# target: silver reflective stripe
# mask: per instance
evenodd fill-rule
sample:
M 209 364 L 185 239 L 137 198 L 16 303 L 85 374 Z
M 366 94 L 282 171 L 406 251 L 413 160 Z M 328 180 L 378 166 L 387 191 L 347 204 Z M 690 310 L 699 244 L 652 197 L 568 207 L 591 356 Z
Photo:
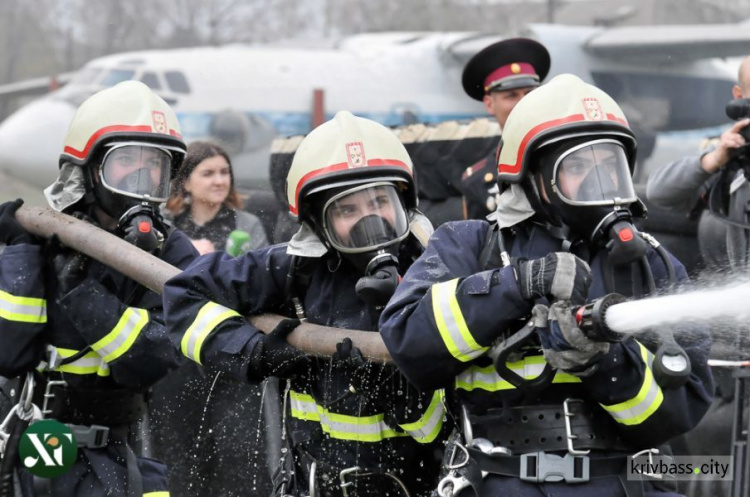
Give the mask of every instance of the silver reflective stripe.
M 80 358 L 68 364 L 61 365 L 53 365 L 53 370 L 67 373 L 83 375 L 88 374 L 95 374 L 99 376 L 109 376 L 110 372 L 108 364 L 94 351 L 90 351 Z M 60 348 L 49 346 L 48 351 L 52 354 L 56 354 L 63 359 L 71 357 L 80 351 L 70 349 Z M 59 362 L 55 361 L 56 364 Z
M 201 364 L 201 348 L 203 343 L 210 333 L 222 322 L 227 319 L 240 316 L 237 312 L 213 302 L 208 302 L 199 311 L 194 321 L 186 331 L 181 341 L 181 350 L 184 355 L 197 363 Z
M 436 439 L 442 428 L 445 409 L 443 402 L 444 398 L 444 390 L 437 390 L 433 395 L 431 402 L 423 416 L 417 421 L 412 423 L 400 424 L 399 426 L 412 436 L 411 437 L 421 443 L 430 443 Z
M 457 376 L 455 382 L 455 388 L 470 391 L 476 389 L 480 389 L 491 392 L 511 389 L 515 388 L 512 384 L 500 376 L 493 365 L 482 367 L 472 365 Z M 543 356 L 529 356 L 520 361 L 506 363 L 509 369 L 525 379 L 529 380 L 538 377 L 542 372 L 546 364 Z M 557 370 L 552 383 L 581 383 L 580 378 Z
M 664 399 L 662 390 L 657 383 L 653 375 L 651 366 L 655 357 L 641 344 L 637 342 L 639 346 L 644 364 L 644 378 L 641 387 L 636 395 L 632 398 L 624 402 L 614 405 L 601 405 L 617 422 L 627 425 L 634 425 L 642 423 L 652 415 L 661 405 Z
M 46 306 L 46 300 L 41 298 L 20 297 L 0 290 L 0 317 L 9 321 L 35 323 L 43 324 L 47 322 Z
M 433 315 L 440 334 L 446 347 L 453 357 L 463 362 L 468 362 L 482 355 L 487 351 L 489 347 L 483 347 L 476 342 L 467 326 L 461 311 L 455 294 L 458 286 L 458 278 L 449 281 L 438 283 L 432 286 Z
M 148 313 L 145 309 L 131 308 L 127 308 L 122 315 L 116 326 L 103 338 L 92 345 L 92 349 L 101 355 L 104 360 L 110 362 L 116 359 L 126 352 L 133 344 L 143 328 L 147 323 L 149 319 Z
M 397 431 L 384 422 L 384 414 L 379 414 L 359 417 L 334 413 L 316 404 L 311 395 L 290 391 L 290 404 L 292 417 L 308 421 L 319 421 L 322 430 L 329 434 L 332 438 L 362 442 L 378 442 L 388 438 L 408 436 L 408 434 Z

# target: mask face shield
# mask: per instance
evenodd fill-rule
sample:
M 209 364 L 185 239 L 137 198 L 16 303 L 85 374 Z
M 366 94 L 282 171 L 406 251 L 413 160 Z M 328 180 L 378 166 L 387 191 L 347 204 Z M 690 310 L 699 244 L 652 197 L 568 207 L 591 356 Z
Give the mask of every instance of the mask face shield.
M 401 197 L 393 184 L 384 182 L 366 184 L 349 189 L 334 196 L 325 203 L 323 209 L 323 226 L 326 236 L 333 247 L 343 253 L 361 253 L 388 246 L 400 241 L 408 235 L 409 223 Z
M 118 143 L 110 148 L 105 154 L 100 167 L 100 177 L 103 185 L 112 192 L 129 197 L 156 203 L 165 202 L 168 198 L 172 155 L 170 151 L 164 148 L 142 143 Z
M 604 139 L 584 143 L 572 148 L 560 155 L 554 166 L 552 183 L 553 191 L 567 204 L 583 206 L 596 206 L 629 204 L 637 201 L 624 148 L 618 140 Z

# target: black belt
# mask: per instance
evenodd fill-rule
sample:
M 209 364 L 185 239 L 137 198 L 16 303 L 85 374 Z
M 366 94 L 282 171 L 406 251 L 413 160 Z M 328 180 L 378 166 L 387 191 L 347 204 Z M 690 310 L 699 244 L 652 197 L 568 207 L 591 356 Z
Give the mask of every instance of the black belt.
M 146 411 L 146 406 L 143 394 L 123 389 L 87 389 L 58 385 L 54 385 L 49 388 L 50 397 L 47 402 L 47 411 L 44 416 L 66 423 L 78 425 L 99 425 L 108 426 L 129 425 L 139 420 Z M 39 398 L 45 392 L 46 388 L 39 388 Z M 44 399 L 40 398 L 34 401 L 43 406 Z
M 597 406 L 581 400 L 569 399 L 562 404 L 550 406 L 526 406 L 492 410 L 482 415 L 470 415 L 470 419 L 474 438 L 485 438 L 491 441 L 494 445 L 507 448 L 515 455 L 540 451 L 567 451 L 571 449 L 570 441 L 575 450 L 592 450 L 627 451 L 628 448 L 620 438 L 615 422 L 608 414 Z

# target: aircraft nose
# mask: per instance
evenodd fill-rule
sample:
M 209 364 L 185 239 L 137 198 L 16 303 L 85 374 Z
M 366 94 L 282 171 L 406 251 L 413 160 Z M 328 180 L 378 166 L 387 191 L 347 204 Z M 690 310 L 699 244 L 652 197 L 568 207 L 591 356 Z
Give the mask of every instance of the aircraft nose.
M 45 187 L 53 182 L 57 176 L 59 156 L 68 127 L 76 110 L 74 106 L 64 100 L 47 97 L 27 104 L 0 123 L 0 168 L 8 174 L 28 183 L 41 187 Z

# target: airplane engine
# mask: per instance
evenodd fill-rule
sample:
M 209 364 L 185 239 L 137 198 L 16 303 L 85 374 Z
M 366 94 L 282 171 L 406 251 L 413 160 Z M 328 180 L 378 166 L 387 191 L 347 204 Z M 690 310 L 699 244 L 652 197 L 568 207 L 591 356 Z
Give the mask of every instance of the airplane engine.
M 211 137 L 220 142 L 225 148 L 230 155 L 234 155 L 244 150 L 250 140 L 250 134 L 252 126 L 250 120 L 246 114 L 237 111 L 229 110 L 225 110 L 216 114 L 211 123 L 210 128 Z

